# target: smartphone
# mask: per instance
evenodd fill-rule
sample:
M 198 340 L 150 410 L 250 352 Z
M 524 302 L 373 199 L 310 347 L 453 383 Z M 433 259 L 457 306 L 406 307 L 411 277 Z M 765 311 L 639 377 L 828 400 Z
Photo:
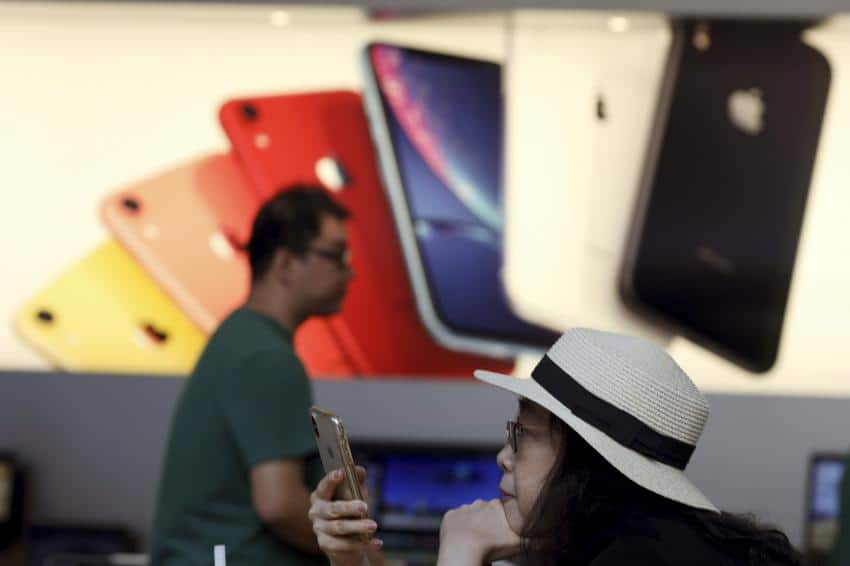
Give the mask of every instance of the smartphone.
M 119 191 L 104 200 L 101 207 L 102 218 L 114 236 L 187 315 L 206 334 L 211 334 L 226 317 L 247 300 L 250 287 L 250 269 L 244 248 L 250 237 L 252 223 L 261 203 L 233 154 L 214 154 L 204 156 Z M 351 377 L 355 372 L 353 365 L 339 347 L 338 342 L 325 320 L 311 318 L 300 327 L 294 339 L 295 348 L 310 375 L 329 377 Z
M 22 339 L 59 369 L 82 372 L 96 372 L 185 375 L 190 372 L 204 345 L 205 337 L 202 331 L 190 321 L 123 248 L 113 241 L 107 241 L 65 270 L 38 292 L 21 307 L 15 318 L 15 326 Z
M 629 249 L 623 265 L 621 287 L 623 298 L 636 311 L 666 324 L 669 328 L 755 374 L 769 371 L 777 359 L 785 311 L 831 77 L 830 65 L 822 54 L 802 41 L 802 34 L 811 23 L 795 21 L 688 20 L 678 22 L 649 152 L 643 190 L 636 208 Z
M 249 292 L 250 276 L 247 259 L 241 247 L 246 242 L 244 225 L 249 225 L 256 208 L 257 200 L 249 189 L 232 157 L 226 154 L 215 154 L 202 157 L 120 190 L 106 198 L 101 205 L 101 214 L 104 222 L 118 242 L 130 252 L 195 324 L 209 335 L 229 313 L 245 301 Z M 242 217 L 240 222 L 233 220 L 230 226 L 223 226 L 211 204 L 226 199 L 218 208 L 230 210 L 232 216 Z
M 671 332 L 627 310 L 618 296 L 618 276 L 631 213 L 640 184 L 643 162 L 671 39 L 670 23 L 661 15 L 649 13 L 601 13 L 523 10 L 513 13 L 505 76 L 506 107 L 505 200 L 505 254 L 503 275 L 511 304 L 523 318 L 554 328 L 588 326 L 638 335 L 666 345 Z
M 366 376 L 401 376 L 420 375 L 469 378 L 476 367 L 488 367 L 508 371 L 514 366 L 511 360 L 471 355 L 444 347 L 431 337 L 419 319 L 387 197 L 381 181 L 360 94 L 348 91 L 328 91 L 239 98 L 226 102 L 220 109 L 221 122 L 243 169 L 247 171 L 256 194 L 263 201 L 292 183 L 307 183 L 323 187 L 352 213 L 348 226 L 352 268 L 355 274 L 339 314 L 325 319 L 340 349 L 351 361 L 356 374 Z
M 345 477 L 345 481 L 337 491 L 335 499 L 358 500 L 364 500 L 360 488 L 360 484 L 355 471 L 355 466 L 348 439 L 339 416 L 313 405 L 310 411 L 314 435 L 324 469 L 326 473 L 341 469 Z
M 502 138 L 503 104 L 501 91 L 502 71 L 498 63 L 380 43 L 367 45 L 363 59 L 366 77 L 365 100 L 398 234 L 413 287 L 418 313 L 435 340 L 449 348 L 496 357 L 512 357 L 524 352 L 539 352 L 549 347 L 558 336 L 550 329 L 526 322 L 513 311 L 502 282 L 504 217 L 502 187 Z

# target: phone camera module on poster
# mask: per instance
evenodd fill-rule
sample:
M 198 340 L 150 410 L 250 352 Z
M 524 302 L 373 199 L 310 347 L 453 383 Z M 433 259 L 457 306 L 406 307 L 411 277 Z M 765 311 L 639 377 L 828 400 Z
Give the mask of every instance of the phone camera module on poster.
M 49 310 L 43 309 L 38 311 L 36 316 L 38 320 L 44 323 L 52 323 L 54 320 L 54 316 Z
M 596 116 L 599 121 L 606 121 L 608 117 L 608 113 L 607 104 L 603 94 L 599 94 L 596 99 L 595 110 Z
M 254 104 L 246 103 L 241 106 L 241 113 L 247 120 L 252 121 L 256 120 L 258 116 L 258 111 Z
M 144 332 L 150 341 L 155 344 L 162 344 L 166 342 L 168 338 L 168 333 L 158 328 L 153 324 L 149 323 L 144 325 Z
M 122 201 L 122 206 L 128 211 L 132 213 L 136 213 L 140 211 L 141 205 L 138 200 L 132 197 L 125 197 Z

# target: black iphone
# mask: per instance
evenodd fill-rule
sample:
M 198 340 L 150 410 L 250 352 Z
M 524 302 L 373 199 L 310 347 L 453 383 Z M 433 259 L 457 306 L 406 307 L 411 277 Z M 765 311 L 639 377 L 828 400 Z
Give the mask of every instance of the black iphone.
M 754 373 L 766 372 L 776 363 L 786 306 L 831 77 L 829 65 L 820 52 L 802 42 L 802 32 L 812 23 L 783 21 L 682 20 L 677 25 L 641 191 L 622 268 L 621 293 L 626 303 L 636 310 L 664 322 L 671 329 Z

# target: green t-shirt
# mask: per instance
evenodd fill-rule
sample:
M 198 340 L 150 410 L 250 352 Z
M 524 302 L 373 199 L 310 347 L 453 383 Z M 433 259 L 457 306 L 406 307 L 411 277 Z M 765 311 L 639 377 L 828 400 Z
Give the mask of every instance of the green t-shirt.
M 150 551 L 152 566 L 212 565 L 214 545 L 226 544 L 228 566 L 251 565 L 305 565 L 328 564 L 324 558 L 302 552 L 285 544 L 264 526 L 251 503 L 250 468 L 263 462 L 278 459 L 303 459 L 305 463 L 305 485 L 312 491 L 323 474 L 308 416 L 313 395 L 308 378 L 293 349 L 291 335 L 273 319 L 244 307 L 230 315 L 211 338 L 182 392 L 175 411 L 160 484 Z

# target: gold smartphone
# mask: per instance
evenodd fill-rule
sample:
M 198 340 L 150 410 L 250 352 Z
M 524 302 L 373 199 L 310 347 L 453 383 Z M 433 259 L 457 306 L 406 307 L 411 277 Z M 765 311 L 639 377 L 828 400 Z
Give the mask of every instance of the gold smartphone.
M 340 417 L 316 406 L 312 406 L 310 412 L 313 430 L 323 466 L 326 474 L 338 469 L 343 469 L 345 481 L 336 492 L 334 499 L 357 500 L 364 500 L 356 473 L 355 466 L 349 443 Z

